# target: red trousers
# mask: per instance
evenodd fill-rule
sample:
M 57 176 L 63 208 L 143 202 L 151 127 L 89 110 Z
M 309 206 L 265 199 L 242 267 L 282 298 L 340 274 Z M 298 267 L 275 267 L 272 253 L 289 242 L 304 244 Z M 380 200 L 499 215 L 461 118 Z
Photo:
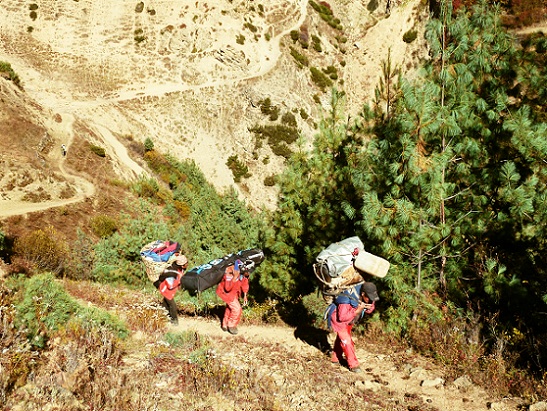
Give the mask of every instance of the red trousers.
M 354 343 L 351 336 L 352 325 L 348 325 L 337 330 L 337 336 L 335 340 L 332 354 L 331 359 L 334 362 L 340 362 L 344 354 L 350 369 L 358 367 L 359 363 L 356 356 Z
M 234 328 L 238 325 L 241 318 L 242 312 L 242 307 L 237 297 L 231 303 L 227 303 L 222 322 L 222 327 L 227 328 Z

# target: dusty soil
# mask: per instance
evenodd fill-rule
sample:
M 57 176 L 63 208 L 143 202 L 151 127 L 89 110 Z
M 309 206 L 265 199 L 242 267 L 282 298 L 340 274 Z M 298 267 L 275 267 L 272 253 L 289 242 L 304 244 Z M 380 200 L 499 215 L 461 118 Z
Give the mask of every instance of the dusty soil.
M 352 373 L 342 366 L 331 363 L 325 351 L 332 345 L 335 335 L 311 327 L 305 330 L 283 326 L 260 326 L 241 323 L 237 337 L 222 331 L 217 320 L 209 318 L 182 317 L 178 326 L 171 326 L 171 331 L 193 330 L 211 339 L 215 354 L 231 365 L 239 368 L 257 370 L 261 374 L 274 379 L 281 393 L 294 400 L 292 410 L 322 410 L 321 397 L 329 397 L 329 392 L 314 393 L 313 382 L 319 373 L 334 381 L 340 378 L 339 385 L 346 384 L 348 396 L 353 392 L 367 392 L 370 396 L 381 398 L 384 404 L 393 404 L 393 409 L 444 410 L 479 411 L 493 409 L 501 411 L 517 410 L 522 402 L 517 399 L 501 399 L 492 397 L 464 376 L 460 380 L 434 383 L 435 379 L 443 378 L 443 371 L 424 358 L 408 353 L 395 352 L 388 347 L 379 347 L 356 337 L 357 355 L 364 371 L 361 375 Z
M 25 170 L 50 196 L 48 207 L 59 205 L 59 185 L 67 185 L 75 193 L 71 202 L 94 195 L 91 185 L 64 171 L 59 147 L 65 143 L 70 158 L 75 134 L 88 142 L 105 148 L 108 159 L 120 179 L 131 180 L 146 172 L 127 148 L 130 142 L 152 138 L 156 148 L 182 158 L 193 159 L 219 190 L 234 186 L 252 207 L 275 207 L 276 190 L 263 184 L 264 177 L 279 173 L 284 163 L 283 158 L 272 154 L 268 146 L 255 150 L 255 140 L 248 128 L 267 122 L 260 110 L 258 101 L 268 98 L 283 111 L 305 110 L 310 116 L 307 120 L 298 117 L 298 125 L 304 138 L 311 140 L 324 110 L 328 110 L 329 96 L 315 87 L 306 69 L 298 69 L 289 52 L 291 31 L 305 27 L 309 35 L 321 38 L 322 52 L 309 53 L 310 66 L 334 66 L 340 71 L 338 86 L 347 92 L 347 109 L 353 116 L 371 97 L 389 48 L 394 63 L 411 67 L 421 42 L 409 45 L 402 41 L 402 34 L 414 26 L 419 30 L 420 0 L 409 0 L 386 16 L 383 1 L 372 13 L 359 2 L 331 1 L 334 15 L 342 21 L 345 43 L 337 43 L 334 37 L 341 35 L 326 24 L 305 0 L 273 0 L 262 6 L 252 1 L 215 0 L 201 3 L 187 0 L 134 3 L 109 0 L 69 2 L 42 1 L 34 8 L 14 0 L 3 0 L 0 9 L 0 60 L 9 62 L 21 80 L 25 92 L 4 88 L 7 102 L 29 109 L 19 121 L 30 121 L 29 116 L 35 118 L 30 147 L 41 157 L 41 167 L 29 167 L 23 162 L 12 164 L 0 183 L 4 188 L 0 206 L 0 216 L 26 212 L 42 206 L 29 206 L 23 196 L 37 187 L 23 183 L 21 175 Z M 225 161 L 234 153 L 247 164 L 252 176 L 237 186 Z M 53 181 L 37 173 L 45 166 L 59 178 Z M 21 134 L 20 130 L 11 140 L 17 144 Z M 312 100 L 314 94 L 320 97 L 321 106 Z M 19 146 L 19 152 L 29 148 L 28 144 Z

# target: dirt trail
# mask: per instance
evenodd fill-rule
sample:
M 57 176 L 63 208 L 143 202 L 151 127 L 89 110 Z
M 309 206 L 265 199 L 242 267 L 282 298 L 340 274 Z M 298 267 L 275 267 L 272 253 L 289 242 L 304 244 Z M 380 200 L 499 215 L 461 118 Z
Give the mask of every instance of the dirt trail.
M 459 386 L 450 381 L 435 385 L 434 380 L 443 377 L 442 371 L 423 359 L 416 358 L 401 368 L 396 365 L 394 354 L 383 354 L 374 352 L 374 345 L 355 338 L 357 354 L 364 372 L 360 374 L 355 374 L 338 365 L 331 364 L 324 348 L 326 343 L 331 347 L 335 334 L 311 329 L 301 330 L 285 326 L 264 326 L 240 324 L 238 335 L 234 336 L 222 331 L 217 320 L 203 318 L 182 317 L 178 326 L 171 326 L 171 332 L 193 330 L 210 338 L 216 354 L 237 367 L 250 367 L 262 374 L 270 377 L 282 384 L 288 383 L 288 379 L 305 379 L 318 372 L 326 373 L 327 378 L 333 378 L 338 375 L 355 389 L 369 390 L 378 395 L 387 396 L 395 404 L 405 404 L 409 398 L 419 399 L 424 404 L 422 410 L 463 411 L 484 411 L 488 410 L 513 411 L 518 409 L 517 402 L 506 399 L 502 400 L 490 398 L 486 392 L 474 384 Z M 272 367 L 272 351 L 278 357 L 274 361 L 276 366 Z M 302 363 L 308 364 L 302 370 Z

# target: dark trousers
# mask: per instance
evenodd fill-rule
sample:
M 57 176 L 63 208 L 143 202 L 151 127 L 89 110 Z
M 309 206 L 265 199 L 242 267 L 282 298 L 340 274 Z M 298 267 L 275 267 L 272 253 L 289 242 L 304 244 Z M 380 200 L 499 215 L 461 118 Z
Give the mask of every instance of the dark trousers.
M 178 324 L 178 309 L 176 303 L 173 298 L 170 300 L 164 297 L 163 301 L 163 305 L 166 310 L 167 310 L 172 324 Z M 159 280 L 155 282 L 154 281 L 154 286 L 159 289 L 160 284 L 164 280 Z
M 176 324 L 178 324 L 178 309 L 176 303 L 174 299 L 170 300 L 164 297 L 163 304 L 167 311 L 168 311 L 170 319 L 171 319 L 171 323 Z

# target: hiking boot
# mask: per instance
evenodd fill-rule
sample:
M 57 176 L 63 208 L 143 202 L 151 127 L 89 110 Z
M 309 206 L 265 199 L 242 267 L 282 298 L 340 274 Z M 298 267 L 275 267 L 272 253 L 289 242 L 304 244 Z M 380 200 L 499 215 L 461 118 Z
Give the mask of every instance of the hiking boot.
M 359 368 L 361 367 L 353 367 L 355 368 L 350 368 L 350 371 L 354 373 L 360 373 L 363 371 Z
M 228 328 L 223 326 L 221 326 L 222 331 L 226 332 L 227 330 L 228 332 Z
M 238 334 L 238 331 L 237 327 L 228 327 L 227 329 L 230 334 L 234 335 Z

